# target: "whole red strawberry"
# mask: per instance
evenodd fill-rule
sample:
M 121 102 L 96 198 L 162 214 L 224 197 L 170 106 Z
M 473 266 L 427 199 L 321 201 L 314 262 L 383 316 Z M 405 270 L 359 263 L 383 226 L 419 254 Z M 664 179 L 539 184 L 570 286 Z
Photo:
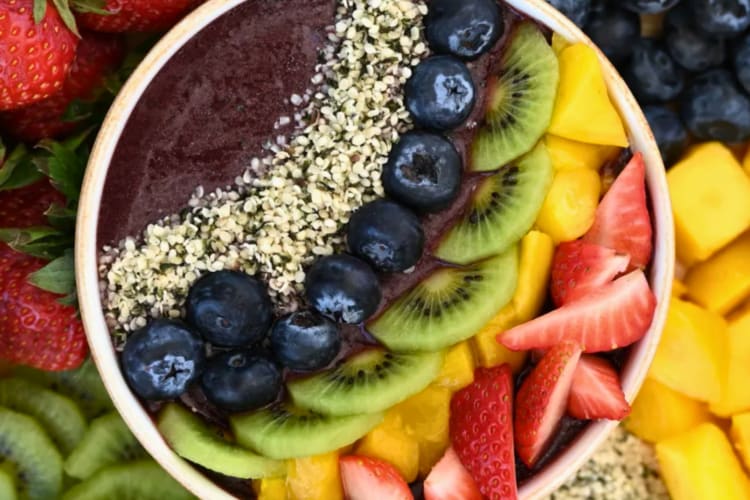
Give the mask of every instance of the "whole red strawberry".
M 144 32 L 163 31 L 170 28 L 188 12 L 191 8 L 200 4 L 204 0 L 107 0 L 104 8 L 111 15 L 102 15 L 91 13 L 77 13 L 77 19 L 81 26 L 95 31 L 110 32 Z
M 34 0 L 0 0 L 0 110 L 14 109 L 44 99 L 61 89 L 74 57 L 78 39 L 67 27 L 52 4 L 48 2 L 43 19 L 37 24 L 33 19 Z
M 53 204 L 64 205 L 65 200 L 62 194 L 53 188 L 46 179 L 25 187 L 11 190 L 0 191 L 0 228 L 23 228 L 46 225 L 47 221 L 45 213 Z

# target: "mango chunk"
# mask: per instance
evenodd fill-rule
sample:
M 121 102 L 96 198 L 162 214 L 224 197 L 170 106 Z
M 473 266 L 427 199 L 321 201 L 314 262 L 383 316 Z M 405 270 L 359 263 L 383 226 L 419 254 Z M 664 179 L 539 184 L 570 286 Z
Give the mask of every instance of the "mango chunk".
M 750 413 L 743 413 L 741 414 L 733 415 L 731 419 L 731 424 L 730 435 L 735 448 L 741 457 L 746 467 L 750 468 Z
M 315 456 L 288 460 L 288 474 L 286 480 L 286 487 L 289 500 L 343 500 L 343 493 L 338 464 L 339 454 L 338 451 Z
M 691 430 L 656 444 L 656 453 L 667 488 L 673 500 L 747 500 L 750 496 L 750 484 L 725 434 L 713 423 L 703 423 Z
M 649 442 L 658 442 L 691 429 L 699 424 L 710 420 L 710 414 L 706 405 L 677 392 L 655 380 L 647 378 L 632 405 L 631 415 L 623 422 L 626 429 L 640 438 Z
M 728 359 L 725 363 L 726 375 L 726 381 L 723 385 L 721 401 L 710 405 L 710 410 L 715 414 L 723 417 L 727 417 L 733 414 L 750 410 L 750 390 L 748 390 L 748 380 L 750 380 L 750 310 L 746 310 L 740 315 L 736 317 L 729 323 L 728 332 Z
M 681 298 L 685 297 L 688 293 L 688 289 L 684 282 L 678 279 L 674 279 L 672 286 L 672 296 L 674 297 Z
M 284 478 L 265 478 L 263 479 L 253 481 L 253 488 L 257 496 L 258 500 L 287 500 L 286 479 Z
M 605 146 L 601 145 L 584 143 L 548 134 L 544 140 L 555 170 L 566 170 L 580 168 L 586 168 L 594 170 L 598 170 L 606 161 L 614 157 L 620 149 L 615 146 Z
M 521 241 L 519 267 L 517 287 L 512 300 L 518 323 L 526 322 L 536 317 L 543 307 L 547 293 L 555 247 L 552 238 L 543 232 L 532 230 L 524 236 Z
M 496 337 L 498 334 L 515 326 L 519 323 L 516 316 L 515 308 L 512 302 L 505 307 L 479 332 L 471 339 L 477 355 L 477 360 L 480 366 L 487 367 L 499 366 L 506 363 L 510 365 L 513 372 L 516 373 L 521 369 L 527 358 L 527 353 L 522 351 L 515 352 L 510 350 L 497 342 Z
M 730 150 L 718 142 L 712 142 L 699 145 L 684 159 L 673 167 L 667 174 L 668 184 L 674 213 L 677 249 L 677 254 L 680 261 L 689 266 L 707 259 L 750 227 L 750 180 Z
M 550 236 L 557 243 L 575 240 L 587 232 L 594 222 L 596 209 L 598 205 L 601 187 L 600 178 L 598 172 L 590 169 L 575 169 L 557 171 L 539 214 L 536 223 L 537 228 Z
M 628 147 L 628 139 L 621 118 L 610 100 L 599 60 L 594 50 L 582 43 L 577 43 L 560 51 L 559 58 L 560 78 L 557 96 L 548 132 L 558 136 L 587 143 Z
M 439 386 L 455 392 L 467 386 L 473 382 L 474 378 L 475 361 L 471 346 L 469 341 L 464 341 L 454 346 L 447 352 L 443 366 L 440 373 L 434 383 Z
M 386 413 L 382 423 L 364 436 L 355 449 L 355 454 L 381 459 L 393 465 L 407 482 L 415 480 L 417 476 L 419 463 L 419 446 L 416 440 L 408 434 L 404 429 L 401 416 L 396 412 L 390 411 Z
M 722 393 L 723 369 L 727 360 L 727 324 L 721 316 L 688 302 L 672 297 L 661 341 L 650 369 L 649 376 L 678 392 L 698 400 L 708 402 L 719 402 Z

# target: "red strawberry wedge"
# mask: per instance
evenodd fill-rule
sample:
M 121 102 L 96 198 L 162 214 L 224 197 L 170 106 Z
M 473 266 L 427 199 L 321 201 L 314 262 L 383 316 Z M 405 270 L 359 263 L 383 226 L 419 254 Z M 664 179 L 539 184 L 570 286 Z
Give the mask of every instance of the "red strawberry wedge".
M 611 283 L 591 291 L 588 295 L 498 335 L 497 340 L 509 349 L 516 351 L 548 348 L 564 342 L 573 342 L 581 346 L 584 352 L 590 353 L 608 351 L 629 345 L 641 339 L 646 333 L 651 323 L 656 304 L 656 299 L 650 288 L 645 276 L 641 270 L 635 270 Z
M 512 421 L 513 379 L 510 366 L 506 364 L 499 367 L 476 369 L 473 383 L 454 394 L 451 401 L 449 430 L 452 446 L 461 462 L 472 476 L 484 498 L 494 499 L 513 500 L 517 498 Z
M 520 459 L 529 467 L 533 467 L 545 449 L 546 445 L 559 423 L 565 411 L 576 367 L 581 354 L 580 348 L 574 343 L 567 342 L 556 346 L 548 351 L 523 382 L 517 394 L 514 426 L 515 446 Z
M 425 500 L 482 500 L 482 496 L 476 483 L 459 459 L 453 448 L 449 448 L 441 460 L 432 469 L 423 484 L 423 489 Z
M 645 165 L 641 153 L 636 153 L 615 181 L 598 206 L 594 222 L 591 228 L 583 237 L 584 241 L 591 242 L 630 256 L 632 267 L 644 269 L 651 259 L 652 249 L 652 228 L 646 201 L 645 178 Z
M 621 420 L 629 414 L 631 409 L 623 394 L 618 374 L 612 365 L 604 359 L 591 355 L 583 355 L 579 361 L 574 373 L 572 387 L 567 404 L 567 411 L 570 416 L 579 419 L 589 420 L 598 419 Z
M 551 279 L 551 294 L 554 302 L 558 307 L 584 296 L 610 282 L 618 275 L 626 271 L 630 260 L 627 255 L 618 255 L 614 250 L 598 245 L 578 240 L 559 244 L 555 253 L 552 266 Z
M 345 498 L 349 500 L 382 500 L 386 499 L 401 500 L 413 500 L 413 496 L 407 484 L 392 465 L 384 461 L 368 457 L 351 455 L 340 458 L 339 465 Z

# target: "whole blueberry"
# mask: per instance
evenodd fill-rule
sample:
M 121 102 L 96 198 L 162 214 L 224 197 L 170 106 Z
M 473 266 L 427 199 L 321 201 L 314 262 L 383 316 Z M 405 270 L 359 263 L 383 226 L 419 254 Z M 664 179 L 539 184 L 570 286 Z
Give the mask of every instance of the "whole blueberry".
M 157 319 L 151 321 L 144 327 L 134 332 L 128 339 L 123 350 L 121 358 L 125 378 L 133 391 L 142 398 L 148 400 L 161 400 L 177 398 L 186 391 L 189 385 L 201 375 L 205 364 L 204 344 L 199 335 L 183 323 L 171 320 Z
M 263 356 L 248 350 L 237 350 L 219 354 L 209 359 L 205 370 L 201 378 L 201 386 L 206 397 L 219 408 L 231 412 L 243 412 L 253 410 L 264 406 L 277 399 L 282 385 L 282 378 L 279 370 L 273 362 Z
M 593 0 L 589 20 L 585 26 L 584 31 L 612 62 L 618 65 L 626 60 L 631 55 L 633 44 L 640 38 L 640 17 L 635 13 L 617 6 L 616 2 L 609 3 L 603 0 Z
M 626 66 L 624 77 L 636 98 L 643 104 L 664 102 L 676 98 L 683 89 L 685 84 L 685 77 L 684 70 L 678 66 L 663 45 L 653 39 L 641 39 L 635 44 L 630 62 Z
M 489 50 L 499 38 L 504 30 L 504 25 L 500 9 L 496 0 L 433 0 L 428 4 L 429 10 L 424 20 L 425 36 L 431 49 L 438 53 L 449 54 L 468 60 L 473 60 Z
M 623 7 L 639 14 L 654 14 L 664 12 L 675 6 L 680 0 L 620 0 Z
M 697 138 L 701 140 L 714 140 L 731 143 L 741 142 L 750 138 L 750 100 L 740 89 L 729 71 L 721 69 L 714 69 L 697 76 L 690 84 L 681 98 L 681 116 L 689 131 Z
M 572 21 L 578 26 L 581 27 L 585 26 L 589 19 L 591 8 L 591 0 L 547 0 L 548 2 Z
M 314 311 L 303 310 L 289 314 L 277 320 L 272 329 L 270 336 L 271 345 L 276 358 L 283 366 L 296 371 L 309 371 L 323 369 L 335 358 L 341 347 L 342 341 L 338 325 Z
M 421 212 L 435 212 L 447 208 L 456 198 L 460 190 L 462 171 L 462 160 L 453 144 L 441 135 L 426 132 L 412 131 L 402 135 L 399 141 L 393 147 L 382 173 L 382 180 L 385 192 L 391 197 Z
M 420 220 L 412 211 L 390 200 L 380 199 L 361 206 L 353 215 L 348 223 L 347 241 L 350 252 L 366 261 L 378 271 L 387 272 L 401 272 L 415 265 L 421 256 L 424 245 L 425 237 Z
M 206 340 L 218 346 L 236 347 L 249 345 L 258 342 L 264 338 L 272 322 L 272 305 L 265 286 L 262 282 L 242 272 L 230 271 L 220 271 L 205 274 L 194 283 L 189 292 L 186 305 L 188 322 L 196 327 Z
M 363 261 L 350 255 L 340 254 L 321 258 L 311 267 L 306 276 L 305 285 L 306 298 L 314 309 L 333 320 L 352 324 L 361 323 L 371 316 L 377 309 L 382 296 L 377 276 L 371 268 Z
M 750 27 L 750 0 L 688 0 L 692 12 L 697 26 L 707 33 L 722 36 L 733 36 L 738 34 Z
M 734 65 L 735 73 L 738 80 L 746 92 L 750 92 L 750 33 L 738 40 L 735 48 Z
M 669 52 L 677 63 L 687 70 L 695 72 L 702 71 L 722 64 L 725 57 L 725 45 L 723 39 L 702 32 L 696 25 L 688 4 L 681 4 L 666 15 L 664 26 L 664 39 Z
M 652 105 L 643 107 L 643 111 L 647 119 L 655 138 L 665 165 L 668 167 L 680 159 L 688 144 L 688 134 L 677 113 L 667 107 Z
M 467 66 L 460 60 L 452 56 L 431 56 L 422 61 L 413 69 L 413 73 L 406 83 L 404 93 L 405 104 L 415 122 L 422 127 L 438 130 L 448 130 L 456 128 L 464 122 L 470 115 L 474 106 L 476 93 L 475 86 Z

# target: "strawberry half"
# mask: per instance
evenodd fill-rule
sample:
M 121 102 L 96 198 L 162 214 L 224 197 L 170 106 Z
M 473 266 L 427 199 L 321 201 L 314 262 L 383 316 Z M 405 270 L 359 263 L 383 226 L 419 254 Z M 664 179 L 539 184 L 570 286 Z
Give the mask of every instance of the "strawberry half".
M 76 15 L 78 22 L 83 26 L 94 31 L 107 32 L 142 32 L 165 31 L 175 24 L 185 14 L 192 8 L 206 0 L 106 0 L 103 8 L 109 15 L 81 12 Z
M 630 413 L 631 408 L 625 398 L 621 388 L 619 376 L 613 366 L 607 360 L 591 355 L 583 355 L 579 361 L 574 373 L 572 387 L 567 404 L 567 413 L 575 418 L 588 420 L 597 419 L 622 420 Z
M 452 446 L 460 460 L 474 479 L 483 497 L 510 500 L 517 498 L 517 487 L 515 477 L 515 469 L 512 421 L 513 379 L 510 367 L 506 364 L 499 367 L 476 369 L 474 382 L 452 396 L 449 428 Z
M 482 496 L 476 483 L 472 477 L 462 464 L 458 456 L 452 448 L 448 448 L 443 457 L 432 469 L 423 484 L 423 489 L 425 500 L 482 500 Z
M 646 333 L 651 323 L 656 305 L 656 299 L 650 288 L 645 276 L 641 270 L 635 270 L 607 285 L 591 291 L 588 295 L 498 335 L 496 340 L 510 349 L 516 351 L 548 348 L 564 342 L 574 342 L 579 345 L 588 353 L 608 351 L 629 345 L 641 339 Z
M 578 240 L 562 243 L 557 247 L 553 261 L 551 275 L 551 293 L 554 303 L 559 307 L 586 295 L 592 291 L 610 282 L 618 275 L 626 271 L 630 260 L 627 255 L 617 255 L 615 251 L 598 245 Z
M 517 394 L 514 426 L 515 446 L 520 459 L 529 467 L 533 467 L 541 455 L 564 414 L 576 367 L 582 351 L 575 343 L 567 342 L 550 349 L 533 369 L 522 384 Z
M 652 239 L 653 231 L 646 201 L 645 178 L 645 166 L 642 153 L 636 153 L 617 178 L 598 206 L 594 223 L 590 229 L 583 237 L 584 241 L 591 242 L 630 256 L 631 266 L 644 269 L 650 261 L 653 248 Z
M 368 457 L 351 455 L 342 457 L 338 460 L 345 497 L 350 500 L 381 500 L 385 499 L 402 500 L 413 500 L 413 496 L 407 484 L 392 465 L 384 461 Z

